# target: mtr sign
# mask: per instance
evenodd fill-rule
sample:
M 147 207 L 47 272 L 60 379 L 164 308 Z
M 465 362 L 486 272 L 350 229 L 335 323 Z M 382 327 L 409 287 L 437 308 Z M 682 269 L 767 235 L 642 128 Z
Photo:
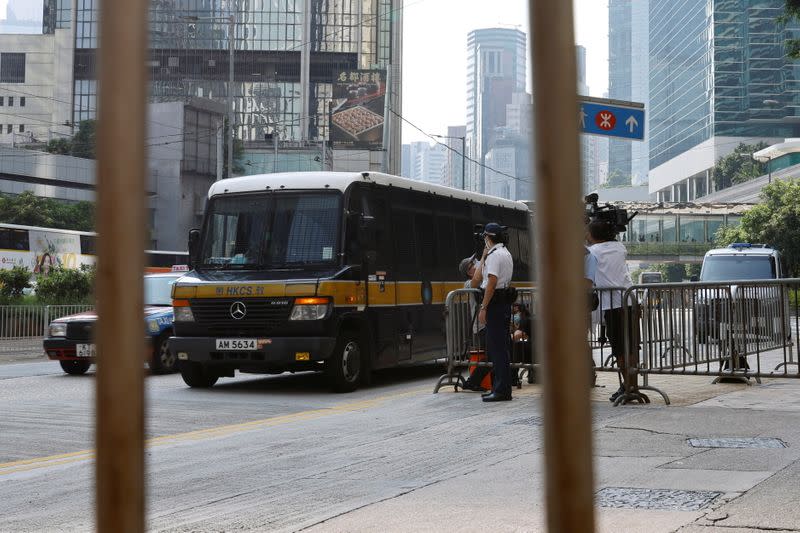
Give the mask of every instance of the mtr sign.
M 633 140 L 644 140 L 645 112 L 643 104 L 585 97 L 579 97 L 578 123 L 581 133 L 625 138 Z

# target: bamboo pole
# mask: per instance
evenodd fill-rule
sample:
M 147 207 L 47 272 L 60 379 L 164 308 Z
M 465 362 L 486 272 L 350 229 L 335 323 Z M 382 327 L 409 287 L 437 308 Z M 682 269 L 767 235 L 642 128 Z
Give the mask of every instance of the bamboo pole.
M 129 533 L 144 531 L 144 379 L 143 286 L 145 227 L 145 149 L 147 0 L 102 0 L 100 6 L 99 89 L 97 191 L 98 266 L 96 286 L 99 323 L 97 339 L 98 361 L 96 400 L 96 485 L 97 529 L 102 532 Z
M 573 29 L 572 2 L 557 0 L 529 0 L 534 81 L 533 85 L 536 147 L 536 186 L 535 211 L 539 280 L 540 307 L 548 312 L 540 314 L 540 351 L 544 356 L 545 469 L 547 526 L 550 532 L 590 532 L 594 530 L 593 485 L 591 432 L 590 379 L 587 358 L 586 329 L 588 325 L 586 294 L 583 276 L 581 189 L 577 119 L 575 48 Z

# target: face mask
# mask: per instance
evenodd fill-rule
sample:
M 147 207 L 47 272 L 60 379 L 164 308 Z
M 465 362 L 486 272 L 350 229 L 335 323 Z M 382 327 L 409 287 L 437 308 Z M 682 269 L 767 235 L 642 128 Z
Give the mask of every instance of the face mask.
M 519 313 L 515 313 L 513 316 L 513 321 L 515 326 L 518 328 L 521 322 L 521 314 Z

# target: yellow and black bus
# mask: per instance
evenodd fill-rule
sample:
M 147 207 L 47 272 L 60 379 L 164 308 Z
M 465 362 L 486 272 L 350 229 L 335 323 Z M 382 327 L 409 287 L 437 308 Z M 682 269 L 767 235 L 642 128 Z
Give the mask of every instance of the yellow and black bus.
M 219 181 L 211 187 L 202 229 L 189 232 L 191 271 L 173 286 L 174 334 L 169 347 L 177 355 L 184 380 L 191 387 L 211 387 L 221 376 L 232 377 L 236 371 L 255 373 L 324 370 L 336 391 L 350 391 L 369 378 L 370 371 L 444 356 L 444 304 L 447 293 L 465 285 L 458 272 L 459 261 L 474 252 L 474 225 L 496 221 L 508 227 L 508 246 L 515 259 L 515 281 L 529 279 L 529 211 L 525 204 L 373 172 L 354 173 L 310 172 L 250 176 Z

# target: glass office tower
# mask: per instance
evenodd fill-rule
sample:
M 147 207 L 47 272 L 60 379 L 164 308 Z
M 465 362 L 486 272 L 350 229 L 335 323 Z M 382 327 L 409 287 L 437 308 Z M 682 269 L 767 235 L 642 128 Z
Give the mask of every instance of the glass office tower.
M 649 39 L 650 81 L 650 170 L 654 169 L 714 138 L 729 137 L 730 151 L 743 139 L 794 137 L 800 135 L 800 64 L 785 57 L 785 40 L 798 34 L 797 25 L 782 26 L 776 19 L 784 12 L 784 0 L 675 0 L 667 2 L 651 2 Z M 724 155 L 726 148 L 721 142 L 712 147 L 716 155 Z
M 391 89 L 399 112 L 400 20 L 400 0 L 152 0 L 150 10 L 150 52 L 151 99 L 157 101 L 204 97 L 227 103 L 228 90 L 232 90 L 236 132 L 245 143 L 265 140 L 265 135 L 276 135 L 282 141 L 320 141 L 328 139 L 328 117 L 335 77 L 344 71 L 391 69 L 394 76 Z M 96 109 L 96 49 L 98 45 L 97 0 L 77 0 L 74 100 L 73 116 L 76 122 L 94 116 Z M 234 42 L 234 84 L 229 88 L 229 38 Z M 232 36 L 227 18 L 235 17 Z

